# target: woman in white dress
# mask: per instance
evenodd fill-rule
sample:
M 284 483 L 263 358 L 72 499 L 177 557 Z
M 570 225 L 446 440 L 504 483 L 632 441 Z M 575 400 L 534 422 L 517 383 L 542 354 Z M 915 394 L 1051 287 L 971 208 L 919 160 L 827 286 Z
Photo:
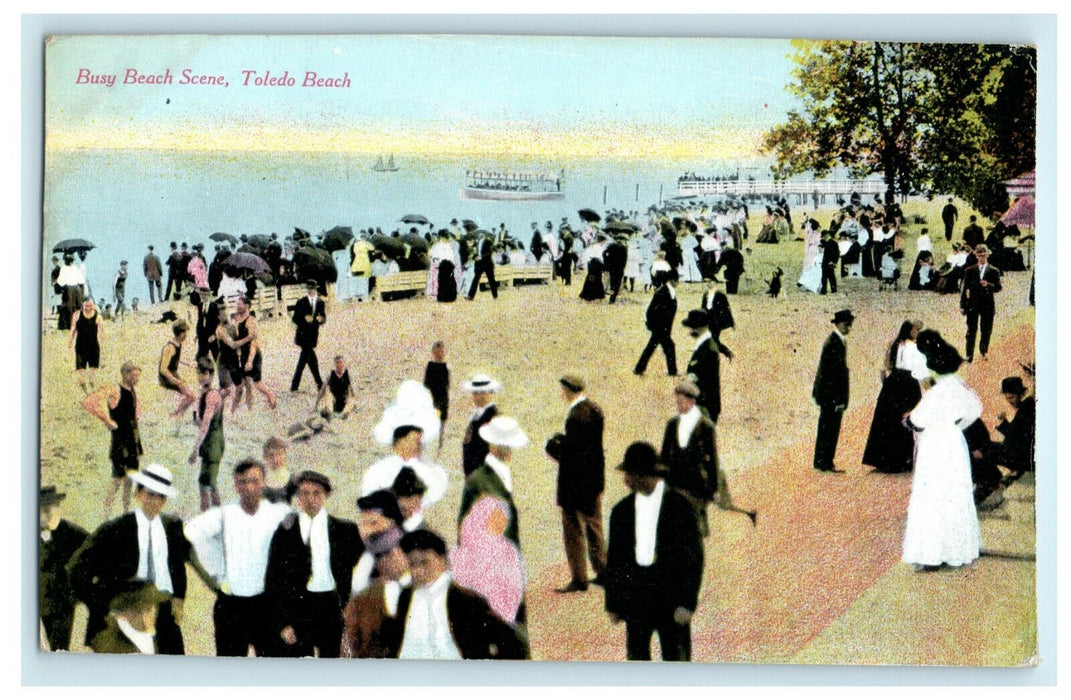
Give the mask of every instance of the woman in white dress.
M 981 545 L 981 534 L 974 500 L 970 461 L 967 444 L 962 431 L 982 415 L 982 406 L 978 396 L 955 374 L 963 359 L 937 332 L 927 330 L 919 333 L 918 346 L 927 359 L 927 365 L 936 378 L 935 383 L 909 415 L 909 424 L 918 434 L 914 475 L 903 544 L 902 560 L 915 566 L 916 571 L 932 571 L 944 565 L 955 567 L 967 565 L 979 557 Z

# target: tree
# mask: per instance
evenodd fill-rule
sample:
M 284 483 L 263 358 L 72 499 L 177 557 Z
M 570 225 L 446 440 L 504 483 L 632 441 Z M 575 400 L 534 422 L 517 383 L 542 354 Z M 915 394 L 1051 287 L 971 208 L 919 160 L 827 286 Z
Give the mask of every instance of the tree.
M 820 177 L 837 165 L 846 166 L 854 178 L 881 173 L 888 187 L 887 196 L 929 188 L 962 196 L 978 206 L 1000 198 L 993 185 L 1033 167 L 1036 93 L 1035 52 L 1031 47 L 960 44 L 905 44 L 885 42 L 796 41 L 794 82 L 785 88 L 800 100 L 802 109 L 790 111 L 785 122 L 773 128 L 765 137 L 764 147 L 777 156 L 777 174 L 786 176 L 810 170 Z

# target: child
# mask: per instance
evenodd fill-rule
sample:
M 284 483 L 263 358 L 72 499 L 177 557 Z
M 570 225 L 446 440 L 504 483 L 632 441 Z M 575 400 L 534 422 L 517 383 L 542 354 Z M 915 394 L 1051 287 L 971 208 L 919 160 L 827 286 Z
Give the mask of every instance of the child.
M 343 355 L 336 355 L 334 359 L 335 367 L 320 388 L 317 399 L 317 406 L 320 406 L 329 391 L 331 398 L 329 406 L 320 408 L 320 415 L 325 418 L 329 418 L 335 414 L 344 419 L 349 417 L 353 410 L 353 404 L 351 399 L 356 398 Z
M 265 487 L 263 493 L 265 499 L 273 503 L 288 503 L 291 497 L 290 488 L 290 473 L 286 465 L 286 452 L 288 445 L 284 440 L 276 437 L 271 437 L 264 443 L 262 455 L 266 469 L 265 476 Z
M 433 345 L 431 351 L 432 359 L 427 364 L 423 383 L 432 395 L 433 403 L 439 415 L 443 427 L 440 431 L 439 436 L 438 450 L 441 451 L 445 430 L 445 423 L 448 417 L 449 397 L 449 370 L 445 360 L 445 344 L 441 341 L 436 341 Z

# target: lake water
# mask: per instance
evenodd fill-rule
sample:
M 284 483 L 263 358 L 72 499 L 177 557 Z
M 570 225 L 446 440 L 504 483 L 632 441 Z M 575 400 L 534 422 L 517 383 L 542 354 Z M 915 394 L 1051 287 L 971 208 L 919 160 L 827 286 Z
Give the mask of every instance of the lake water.
M 558 223 L 567 216 L 575 229 L 581 223 L 576 213 L 579 208 L 641 210 L 677 194 L 677 178 L 687 170 L 706 175 L 736 172 L 764 177 L 770 163 L 763 161 L 724 163 L 672 160 L 528 160 L 461 157 L 432 159 L 396 154 L 397 173 L 373 172 L 374 157 L 363 154 L 253 152 L 127 151 L 54 151 L 46 154 L 43 263 L 47 283 L 52 247 L 63 238 L 86 238 L 98 246 L 87 257 L 88 278 L 95 297 L 111 296 L 111 283 L 122 259 L 130 261 L 126 300 L 136 297 L 148 301 L 148 289 L 140 265 L 150 243 L 163 261 L 168 257 L 170 241 L 205 244 L 209 262 L 214 248 L 208 236 L 217 231 L 235 235 L 276 232 L 283 238 L 298 226 L 315 234 L 341 224 L 357 230 L 377 226 L 386 232 L 409 227 L 398 220 L 406 214 L 421 214 L 442 228 L 453 218 L 474 220 L 486 229 L 503 224 L 521 240 L 528 240 L 531 221 Z M 458 193 L 468 168 L 506 172 L 557 172 L 564 168 L 564 200 L 549 202 L 497 202 L 461 200 Z

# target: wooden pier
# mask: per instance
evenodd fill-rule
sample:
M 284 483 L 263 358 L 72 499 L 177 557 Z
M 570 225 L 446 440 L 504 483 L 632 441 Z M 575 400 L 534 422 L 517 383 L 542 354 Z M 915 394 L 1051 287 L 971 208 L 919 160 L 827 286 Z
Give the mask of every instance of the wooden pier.
M 791 203 L 802 204 L 809 202 L 816 207 L 826 204 L 828 198 L 842 198 L 847 200 L 853 192 L 863 197 L 864 202 L 872 200 L 874 195 L 883 196 L 887 187 L 884 181 L 872 179 L 864 180 L 836 179 L 806 181 L 794 180 L 732 180 L 710 181 L 683 180 L 678 182 L 678 192 L 681 197 L 700 196 L 746 196 L 783 197 Z

